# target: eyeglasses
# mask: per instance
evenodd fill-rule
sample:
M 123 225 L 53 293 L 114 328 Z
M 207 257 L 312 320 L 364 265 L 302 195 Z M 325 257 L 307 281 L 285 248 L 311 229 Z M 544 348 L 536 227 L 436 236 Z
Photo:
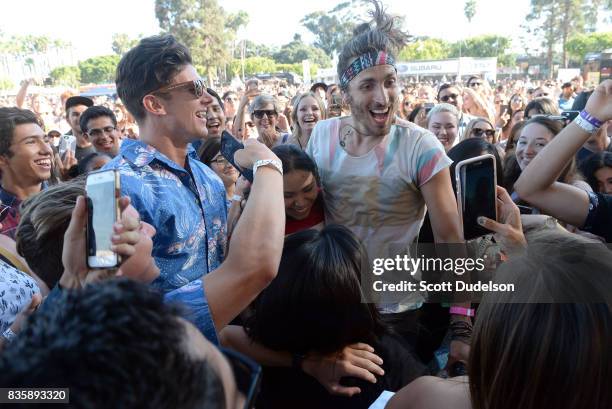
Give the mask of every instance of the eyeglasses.
M 459 95 L 454 93 L 449 95 L 445 95 L 439 98 L 443 102 L 447 102 L 451 99 L 455 101 L 456 101 Z
M 202 97 L 206 91 L 206 85 L 204 79 L 195 79 L 197 80 L 188 81 L 176 84 L 172 84 L 161 88 L 155 91 L 151 92 L 151 94 L 160 93 L 164 93 L 175 90 L 183 89 L 187 89 L 197 98 Z
M 474 88 L 474 87 L 478 87 L 482 85 L 482 82 L 471 82 L 469 85 L 469 87 Z
M 230 363 L 238 391 L 242 393 L 245 397 L 245 402 L 244 409 L 250 409 L 254 407 L 257 396 L 259 392 L 260 382 L 262 371 L 260 366 L 247 357 L 232 350 L 223 348 L 219 348 L 220 350 Z
M 488 137 L 493 137 L 495 134 L 495 130 L 489 129 L 486 130 L 482 129 L 476 128 L 472 130 L 472 134 L 476 136 L 477 137 L 482 137 L 483 133 L 484 134 Z
M 116 127 L 112 126 L 108 126 L 101 129 L 94 129 L 88 130 L 87 134 L 93 137 L 100 137 L 104 133 L 108 135 L 112 134 L 116 129 Z
M 222 156 L 218 156 L 217 158 L 211 160 L 211 163 L 215 163 L 217 165 L 221 167 L 225 167 L 226 166 L 231 165 L 231 164 L 226 158 Z
M 268 118 L 271 118 L 272 116 L 276 116 L 278 115 L 276 111 L 274 110 L 256 110 L 253 112 L 253 116 L 258 119 L 261 119 L 265 116 L 263 115 L 267 115 Z

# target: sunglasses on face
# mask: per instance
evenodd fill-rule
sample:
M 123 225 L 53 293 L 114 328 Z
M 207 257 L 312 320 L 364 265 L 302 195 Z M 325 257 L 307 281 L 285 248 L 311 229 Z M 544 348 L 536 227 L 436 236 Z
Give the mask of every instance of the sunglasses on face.
M 249 409 L 254 408 L 255 403 L 259 390 L 262 371 L 260 366 L 247 357 L 232 350 L 223 348 L 219 348 L 222 353 L 229 362 L 232 369 L 237 388 L 245 397 L 245 402 L 244 409 Z
M 204 79 L 195 79 L 197 80 L 188 81 L 176 84 L 172 84 L 161 88 L 155 91 L 151 92 L 151 94 L 161 93 L 165 93 L 177 90 L 186 89 L 194 95 L 194 97 L 199 98 L 203 96 L 206 91 L 206 85 Z
M 459 95 L 454 93 L 452 94 L 443 96 L 439 99 L 443 102 L 447 102 L 451 99 L 455 101 L 456 101 Z
M 277 112 L 274 110 L 256 110 L 253 112 L 253 116 L 258 119 L 262 119 L 264 116 L 265 115 L 269 118 L 277 116 Z
M 98 137 L 102 136 L 103 133 L 108 134 L 112 134 L 116 129 L 116 127 L 112 126 L 108 126 L 100 129 L 92 129 L 87 132 L 90 136 L 94 137 Z
M 495 134 L 495 130 L 489 129 L 485 130 L 476 128 L 472 130 L 472 134 L 476 136 L 477 137 L 482 137 L 484 133 L 487 137 L 493 137 Z
M 468 86 L 472 87 L 472 88 L 481 86 L 483 84 L 480 82 L 473 82 Z

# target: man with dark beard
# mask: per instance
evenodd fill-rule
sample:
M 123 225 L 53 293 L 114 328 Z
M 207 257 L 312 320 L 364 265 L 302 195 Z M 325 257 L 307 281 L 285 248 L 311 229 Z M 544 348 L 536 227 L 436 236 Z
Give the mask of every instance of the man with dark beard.
M 457 208 L 448 168 L 451 163 L 439 141 L 429 132 L 411 123 L 394 123 L 401 95 L 395 64 L 395 55 L 407 41 L 407 35 L 398 29 L 394 18 L 385 13 L 378 1 L 374 1 L 373 22 L 358 26 L 340 54 L 337 70 L 344 101 L 350 106 L 351 116 L 320 121 L 314 129 L 306 150 L 316 163 L 319 170 L 324 196 L 326 224 L 337 223 L 348 227 L 366 246 L 370 263 L 362 279 L 362 284 L 373 277 L 372 267 L 376 259 L 395 259 L 409 254 L 408 247 L 415 241 L 424 218 L 427 205 L 436 243 L 461 243 L 462 237 Z M 364 290 L 370 302 L 376 302 L 390 323 L 397 324 L 396 330 L 414 345 L 415 341 L 410 334 L 414 335 L 418 315 L 417 310 L 423 301 L 422 294 L 415 292 L 373 294 L 365 285 Z M 452 342 L 449 364 L 459 359 L 467 359 L 468 344 Z M 375 278 L 405 280 L 413 277 L 418 282 L 421 272 L 395 271 Z M 468 317 L 459 316 L 455 319 L 470 322 Z M 429 341 L 429 347 L 435 349 L 434 343 Z

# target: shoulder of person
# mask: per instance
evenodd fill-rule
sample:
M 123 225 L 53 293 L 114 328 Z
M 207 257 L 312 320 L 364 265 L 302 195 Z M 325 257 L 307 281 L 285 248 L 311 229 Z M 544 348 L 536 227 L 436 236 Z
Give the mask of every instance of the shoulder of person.
M 469 393 L 469 386 L 467 377 L 462 377 L 447 379 L 443 379 L 432 376 L 424 376 L 417 379 L 398 391 L 385 408 L 390 409 L 408 409 L 412 408 L 425 409 L 471 409 Z
M 396 120 L 395 127 L 397 134 L 402 138 L 409 138 L 406 140 L 414 143 L 418 143 L 422 141 L 430 141 L 434 144 L 438 140 L 432 132 L 413 123 L 402 119 L 398 119 L 400 120 Z

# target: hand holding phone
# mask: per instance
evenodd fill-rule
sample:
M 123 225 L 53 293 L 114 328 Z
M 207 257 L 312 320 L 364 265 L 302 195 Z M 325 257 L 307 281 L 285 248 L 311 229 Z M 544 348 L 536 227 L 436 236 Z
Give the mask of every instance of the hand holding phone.
M 87 176 L 86 184 L 87 200 L 87 265 L 91 268 L 113 268 L 119 266 L 120 258 L 111 248 L 112 244 L 111 240 L 113 233 L 113 226 L 120 218 L 119 201 L 120 191 L 118 171 L 113 170 L 105 170 L 91 173 Z
M 265 145 L 253 139 L 247 139 L 243 144 L 237 140 L 228 132 L 224 131 L 221 138 L 221 153 L 249 182 L 253 183 L 254 176 L 252 169 L 255 162 L 259 160 L 267 160 L 269 159 L 279 161 L 278 157 Z
M 463 227 L 464 239 L 469 240 L 491 233 L 490 231 L 478 223 L 479 217 L 485 217 L 492 220 L 497 220 L 496 193 L 496 180 L 495 157 L 489 153 L 478 157 L 467 159 L 458 163 L 455 170 L 456 175 L 457 195 L 457 200 L 460 219 Z
M 496 239 L 500 244 L 506 254 L 514 254 L 523 251 L 527 243 L 523 231 L 521 216 L 521 212 L 508 193 L 502 186 L 496 186 L 496 204 L 498 221 L 483 217 L 477 219 L 480 225 L 496 234 Z
M 244 169 L 236 164 L 234 154 L 239 150 L 244 149 L 244 145 L 230 134 L 229 132 L 223 130 L 222 134 L 220 151 L 223 157 L 227 160 L 237 169 L 239 173 L 243 176 L 251 183 L 253 182 L 253 173 L 251 169 Z

